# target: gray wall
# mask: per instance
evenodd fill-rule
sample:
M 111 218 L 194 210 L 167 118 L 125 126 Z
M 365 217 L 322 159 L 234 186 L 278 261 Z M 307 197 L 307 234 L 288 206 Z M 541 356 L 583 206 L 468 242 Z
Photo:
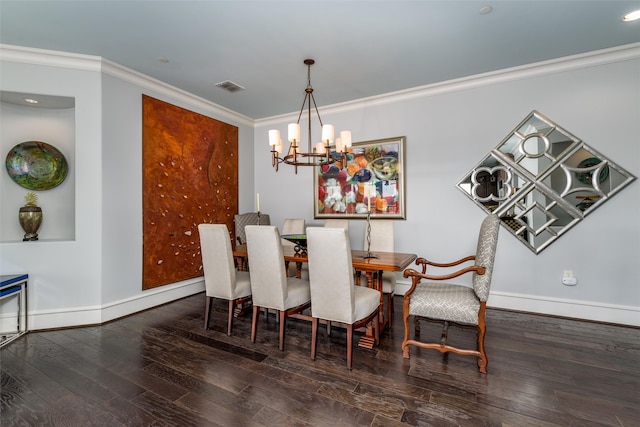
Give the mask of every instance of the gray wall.
M 363 100 L 357 104 L 321 109 L 323 122 L 352 131 L 354 142 L 405 135 L 406 142 L 407 221 L 396 221 L 396 247 L 399 251 L 415 253 L 434 260 L 449 261 L 474 252 L 477 229 L 485 213 L 455 187 L 456 183 L 534 109 L 539 111 L 636 176 L 640 176 L 640 138 L 638 124 L 640 116 L 640 51 L 637 46 L 629 51 L 611 52 L 477 77 L 377 99 Z M 489 306 L 627 323 L 640 324 L 640 274 L 636 268 L 640 255 L 640 223 L 637 219 L 640 206 L 640 184 L 636 180 L 537 256 L 505 230 L 501 233 Z M 256 190 L 261 194 L 261 209 L 271 215 L 272 223 L 280 225 L 285 217 L 302 217 L 312 224 L 321 222 L 313 219 L 313 180 L 310 171 L 302 170 L 295 177 L 291 167 L 282 165 L 278 174 L 272 169 L 267 146 L 267 129 L 278 128 L 286 134 L 286 124 L 293 117 L 280 117 L 258 123 L 256 127 Z M 363 221 L 351 220 L 351 246 L 362 247 Z M 576 287 L 561 285 L 563 270 L 572 270 L 579 281 Z

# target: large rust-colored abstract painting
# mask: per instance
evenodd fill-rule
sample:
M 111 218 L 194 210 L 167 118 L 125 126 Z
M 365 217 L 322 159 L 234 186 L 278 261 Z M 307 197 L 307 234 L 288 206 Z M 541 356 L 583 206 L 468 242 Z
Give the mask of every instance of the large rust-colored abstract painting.
M 234 232 L 233 218 L 238 209 L 238 128 L 203 115 L 170 104 L 143 94 L 143 290 L 203 275 L 199 236 L 197 226 L 201 223 L 226 223 L 232 236 Z

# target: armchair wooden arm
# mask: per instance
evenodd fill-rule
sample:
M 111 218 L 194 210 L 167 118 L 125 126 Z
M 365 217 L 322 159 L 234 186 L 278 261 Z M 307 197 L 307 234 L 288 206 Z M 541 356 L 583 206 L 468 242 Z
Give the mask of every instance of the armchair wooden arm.
M 471 256 L 449 264 L 443 264 L 430 262 L 423 258 L 419 258 L 416 260 L 416 264 L 423 264 L 423 272 L 421 273 L 413 269 L 405 269 L 402 277 L 407 278 L 411 277 L 412 281 L 411 287 L 405 294 L 405 299 L 411 295 L 415 289 L 416 285 L 423 279 L 430 280 L 446 280 L 460 276 L 467 273 L 475 272 L 481 275 L 485 274 L 486 270 L 484 267 L 477 265 L 470 266 L 445 275 L 435 275 L 425 274 L 427 264 L 432 266 L 443 267 L 455 266 L 463 262 L 475 259 L 475 257 Z M 424 263 L 420 261 L 425 261 Z
M 455 261 L 447 263 L 439 263 L 432 261 L 426 259 L 422 257 L 417 258 L 415 262 L 417 266 L 418 265 L 422 265 L 422 274 L 426 273 L 427 266 L 442 267 L 451 267 L 470 261 L 475 260 L 475 255 L 472 255 L 465 257 Z

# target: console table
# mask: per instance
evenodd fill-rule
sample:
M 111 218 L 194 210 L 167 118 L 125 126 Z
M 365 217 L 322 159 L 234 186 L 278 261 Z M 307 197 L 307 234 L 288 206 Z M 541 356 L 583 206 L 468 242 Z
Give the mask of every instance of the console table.
M 17 275 L 0 275 L 0 347 L 14 340 L 24 334 L 28 331 L 27 322 L 27 294 L 28 274 L 19 274 Z M 14 319 L 6 314 L 4 308 L 10 298 L 16 298 L 17 306 L 15 322 L 15 330 L 13 323 Z

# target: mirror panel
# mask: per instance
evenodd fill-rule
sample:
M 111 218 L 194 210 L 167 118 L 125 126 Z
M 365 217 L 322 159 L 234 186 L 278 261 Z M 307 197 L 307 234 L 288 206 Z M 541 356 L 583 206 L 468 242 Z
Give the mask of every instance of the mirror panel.
M 460 189 L 488 212 L 493 212 L 497 210 L 499 206 L 505 203 L 521 188 L 526 186 L 529 182 L 527 178 L 491 153 L 487 156 L 457 184 Z
M 514 163 L 518 165 L 534 177 L 538 177 L 543 173 L 569 150 L 580 142 L 577 138 L 534 111 L 498 145 L 497 150 L 504 154 Z
M 566 209 L 564 205 L 558 202 L 558 199 L 541 188 L 534 185 L 514 197 L 513 203 L 504 214 L 500 215 L 502 221 L 512 233 L 531 249 L 537 252 L 546 247 L 580 220 L 580 214 L 573 209 Z
M 493 150 L 457 183 L 457 187 L 485 211 L 498 214 L 506 228 L 535 253 L 540 252 L 612 196 L 633 181 L 635 177 L 618 165 L 539 113 L 534 110 Z

